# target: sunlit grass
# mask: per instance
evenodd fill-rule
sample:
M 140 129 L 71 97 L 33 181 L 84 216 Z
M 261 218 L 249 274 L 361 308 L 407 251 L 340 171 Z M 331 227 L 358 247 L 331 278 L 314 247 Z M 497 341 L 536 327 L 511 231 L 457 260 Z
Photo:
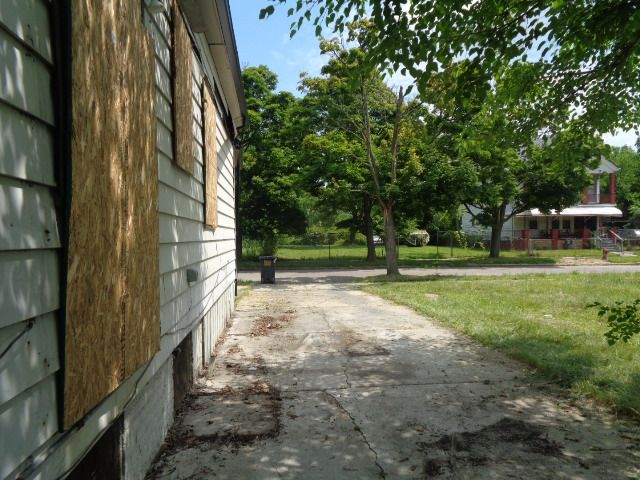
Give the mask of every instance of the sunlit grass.
M 577 395 L 587 396 L 625 413 L 640 416 L 640 338 L 636 337 L 628 344 L 621 343 L 612 347 L 608 345 L 603 335 L 607 326 L 598 318 L 594 309 L 587 309 L 586 305 L 595 301 L 609 303 L 618 300 L 627 300 L 640 297 L 640 273 L 604 274 L 530 275 L 491 277 L 430 277 L 419 279 L 394 279 L 390 282 L 380 277 L 362 287 L 367 291 L 408 306 L 442 324 L 461 331 L 488 346 L 496 348 L 536 368 L 539 374 L 566 387 Z
M 599 249 L 587 250 L 538 250 L 531 256 L 522 251 L 503 251 L 498 259 L 489 258 L 487 250 L 429 246 L 423 247 L 410 247 L 402 245 L 400 249 L 399 264 L 405 267 L 433 267 L 516 264 L 554 264 L 564 257 L 587 258 L 599 258 L 603 255 Z M 281 246 L 277 252 L 279 268 L 299 269 L 312 268 L 372 268 L 385 266 L 384 250 L 380 245 L 376 249 L 376 260 L 372 262 L 365 261 L 367 252 L 365 246 L 323 246 Z M 612 263 L 640 263 L 640 257 L 621 257 L 611 254 L 609 258 Z M 258 269 L 257 258 L 240 260 L 240 269 Z

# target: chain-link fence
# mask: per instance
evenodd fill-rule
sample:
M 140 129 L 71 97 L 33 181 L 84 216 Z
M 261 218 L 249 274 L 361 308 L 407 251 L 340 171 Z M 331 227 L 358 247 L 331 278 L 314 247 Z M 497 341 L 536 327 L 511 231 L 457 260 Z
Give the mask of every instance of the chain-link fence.
M 322 233 L 315 232 L 299 236 L 283 236 L 278 240 L 276 255 L 289 259 L 309 260 L 316 259 L 363 259 L 368 257 L 368 250 L 366 238 L 362 234 L 351 235 L 347 232 L 330 232 Z M 462 231 L 448 230 L 440 230 L 426 231 L 420 230 L 396 236 L 397 253 L 400 259 L 421 259 L 475 256 L 488 252 L 488 243 L 480 238 L 466 235 Z M 248 259 L 256 258 L 260 255 L 274 253 L 264 251 L 261 241 L 244 239 L 243 244 L 243 258 Z M 375 257 L 379 259 L 386 256 L 383 236 L 376 233 L 373 237 L 373 248 L 375 252 Z

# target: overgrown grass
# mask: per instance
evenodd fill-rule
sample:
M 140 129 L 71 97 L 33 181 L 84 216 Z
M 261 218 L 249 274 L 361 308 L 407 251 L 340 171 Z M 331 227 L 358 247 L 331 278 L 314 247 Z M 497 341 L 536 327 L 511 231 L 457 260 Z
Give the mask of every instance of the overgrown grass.
M 496 348 L 535 367 L 539 374 L 566 387 L 578 396 L 587 396 L 627 414 L 640 417 L 640 338 L 634 338 L 630 343 L 608 346 L 603 335 L 607 328 L 603 321 L 598 318 L 595 309 L 586 309 L 586 305 L 595 301 L 605 303 L 636 298 L 640 295 L 640 273 L 606 274 L 529 275 L 490 277 L 452 277 L 394 278 L 387 282 L 381 277 L 370 280 L 363 288 L 369 292 L 408 306 L 444 325 L 452 327 L 476 339 L 485 345 Z
M 488 258 L 487 250 L 428 246 L 424 247 L 414 247 L 400 246 L 399 266 L 410 267 L 432 267 L 519 264 L 556 264 L 561 257 L 592 258 L 601 258 L 601 250 L 543 250 L 535 252 L 533 256 L 521 251 L 503 251 L 498 259 Z M 278 267 L 287 269 L 330 268 L 366 268 L 385 267 L 384 249 L 380 245 L 376 249 L 377 259 L 372 262 L 366 262 L 366 247 L 361 246 L 326 246 L 283 246 L 278 249 Z M 257 269 L 259 265 L 256 256 L 240 260 L 240 268 L 246 270 Z M 640 257 L 621 257 L 611 254 L 609 258 L 612 263 L 640 263 Z
M 399 260 L 401 266 L 414 267 L 461 266 L 479 264 L 552 264 L 556 262 L 557 257 L 542 254 L 530 256 L 523 252 L 504 252 L 500 258 L 494 259 L 488 258 L 488 252 L 483 250 L 428 246 L 424 247 L 413 247 L 401 246 Z M 328 246 L 283 246 L 278 249 L 278 267 L 290 269 L 321 268 L 373 268 L 385 266 L 384 250 L 379 245 L 376 249 L 376 260 L 372 262 L 366 262 L 366 246 L 332 246 L 329 252 Z M 259 266 L 256 257 L 241 260 L 240 269 L 255 269 Z
M 615 255 L 609 254 L 608 259 L 610 263 L 621 264 L 640 264 L 640 253 L 636 252 L 635 256 L 625 256 Z

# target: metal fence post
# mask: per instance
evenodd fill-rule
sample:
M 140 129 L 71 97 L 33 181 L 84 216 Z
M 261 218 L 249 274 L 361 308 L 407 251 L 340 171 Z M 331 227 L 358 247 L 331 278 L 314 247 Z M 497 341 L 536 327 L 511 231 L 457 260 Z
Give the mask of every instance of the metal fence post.
M 453 258 L 453 237 L 452 233 L 454 232 L 450 232 L 450 242 L 449 240 L 450 246 L 450 257 Z

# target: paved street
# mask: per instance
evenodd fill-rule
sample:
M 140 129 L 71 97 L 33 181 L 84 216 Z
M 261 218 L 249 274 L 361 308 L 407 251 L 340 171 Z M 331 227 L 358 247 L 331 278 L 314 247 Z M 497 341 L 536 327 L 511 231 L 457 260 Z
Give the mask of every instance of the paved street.
M 527 367 L 431 322 L 411 310 L 364 293 L 353 284 L 282 284 L 256 287 L 239 302 L 231 327 L 206 376 L 199 380 L 196 389 L 169 436 L 166 449 L 149 474 L 151 479 L 360 479 L 391 478 L 442 479 L 628 479 L 640 476 L 640 437 L 638 427 L 622 423 L 587 406 L 576 406 L 556 386 L 532 382 Z M 313 279 L 303 274 L 289 279 Z
M 542 274 L 563 274 L 576 272 L 583 273 L 613 273 L 640 272 L 640 265 L 606 264 L 602 265 L 567 265 L 495 266 L 458 267 L 452 268 L 443 267 L 433 268 L 401 268 L 400 272 L 404 275 L 420 276 L 431 275 L 453 275 L 457 276 L 470 275 L 487 276 L 537 273 Z M 328 283 L 356 281 L 363 278 L 371 276 L 384 275 L 386 271 L 380 267 L 375 269 L 343 270 L 318 269 L 314 270 L 277 270 L 276 276 L 278 283 Z M 241 271 L 238 275 L 239 280 L 260 282 L 260 271 Z

